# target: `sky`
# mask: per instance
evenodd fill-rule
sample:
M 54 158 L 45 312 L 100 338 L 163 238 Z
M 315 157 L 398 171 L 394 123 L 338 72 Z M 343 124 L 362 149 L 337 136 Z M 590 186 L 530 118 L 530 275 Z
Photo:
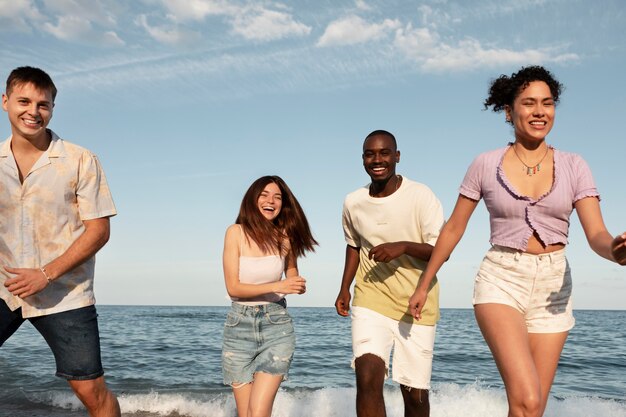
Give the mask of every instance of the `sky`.
M 341 225 L 341 211 L 344 195 L 369 182 L 361 163 L 362 140 L 372 130 L 385 129 L 395 134 L 401 155 L 398 173 L 429 186 L 440 199 L 448 218 L 458 195 L 458 187 L 472 159 L 481 152 L 505 146 L 514 136 L 503 115 L 482 110 L 490 80 L 502 74 L 511 74 L 524 65 L 544 64 L 565 85 L 554 128 L 546 141 L 558 149 L 581 154 L 590 165 L 601 196 L 605 223 L 613 235 L 626 231 L 624 172 L 626 149 L 623 126 L 626 110 L 626 3 L 621 0 L 601 0 L 592 4 L 582 0 L 425 0 L 421 1 L 371 0 L 230 1 L 226 0 L 0 0 L 0 77 L 4 80 L 15 66 L 39 66 L 51 75 L 59 90 L 50 128 L 66 140 L 84 146 L 97 154 L 105 170 L 119 214 L 113 218 L 111 239 L 97 256 L 96 295 L 99 304 L 152 305 L 228 305 L 221 265 L 224 231 L 235 220 L 244 192 L 257 177 L 275 173 L 285 180 L 303 206 L 320 247 L 299 262 L 300 273 L 307 279 L 307 293 L 287 298 L 290 306 L 332 306 L 339 290 L 345 247 Z M 626 269 L 597 256 L 589 247 L 575 212 L 571 220 L 568 256 L 573 272 L 575 309 L 626 309 Z M 481 201 L 459 246 L 439 273 L 442 308 L 470 308 L 474 275 L 489 245 L 489 220 Z M 0 138 L 11 135 L 5 115 L 0 120 Z

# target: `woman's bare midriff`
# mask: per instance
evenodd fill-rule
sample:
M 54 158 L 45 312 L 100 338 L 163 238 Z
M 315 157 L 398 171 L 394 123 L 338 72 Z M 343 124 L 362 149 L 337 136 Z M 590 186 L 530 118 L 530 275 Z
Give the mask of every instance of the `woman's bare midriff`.
M 528 242 L 527 248 L 525 252 L 531 254 L 535 254 L 535 255 L 548 253 L 560 250 L 564 248 L 566 244 L 556 244 L 544 246 L 535 235 L 532 235 Z

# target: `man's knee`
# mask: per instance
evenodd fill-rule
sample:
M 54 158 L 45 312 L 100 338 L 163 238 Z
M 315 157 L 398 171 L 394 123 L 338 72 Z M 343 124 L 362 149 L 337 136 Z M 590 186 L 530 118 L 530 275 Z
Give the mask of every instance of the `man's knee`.
M 357 386 L 360 388 L 377 388 L 379 384 L 381 388 L 386 375 L 386 367 L 383 359 L 373 354 L 365 354 L 355 359 L 355 368 L 357 380 Z

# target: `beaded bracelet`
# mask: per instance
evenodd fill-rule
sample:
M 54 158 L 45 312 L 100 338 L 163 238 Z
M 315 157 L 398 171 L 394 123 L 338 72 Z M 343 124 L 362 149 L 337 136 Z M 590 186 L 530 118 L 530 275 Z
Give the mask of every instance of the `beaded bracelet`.
M 41 267 L 40 270 L 43 274 L 46 279 L 47 279 L 47 283 L 50 284 L 52 281 L 51 277 L 48 275 L 44 267 Z

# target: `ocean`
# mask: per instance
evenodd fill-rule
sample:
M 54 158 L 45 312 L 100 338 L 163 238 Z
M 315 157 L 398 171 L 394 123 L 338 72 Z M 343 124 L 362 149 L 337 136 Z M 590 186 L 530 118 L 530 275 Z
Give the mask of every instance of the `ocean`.
M 104 366 L 108 385 L 118 396 L 124 416 L 143 417 L 236 417 L 234 402 L 230 389 L 222 384 L 220 363 L 222 326 L 228 307 L 102 306 L 98 307 Z M 563 352 L 545 417 L 626 417 L 626 311 L 576 311 L 575 316 L 577 321 Z M 333 308 L 290 308 L 297 334 L 297 348 L 288 381 L 283 383 L 275 401 L 273 417 L 355 417 L 355 384 L 353 371 L 350 367 L 351 353 L 350 320 L 338 316 Z M 475 322 L 472 309 L 443 309 L 437 331 L 431 395 L 431 417 L 485 417 L 506 415 L 506 398 L 500 377 Z M 86 416 L 85 412 L 64 381 L 56 377 L 53 357 L 45 343 L 28 322 L 0 348 L 0 417 L 44 417 Z M 399 388 L 389 380 L 385 386 L 388 417 L 403 416 L 403 406 Z

